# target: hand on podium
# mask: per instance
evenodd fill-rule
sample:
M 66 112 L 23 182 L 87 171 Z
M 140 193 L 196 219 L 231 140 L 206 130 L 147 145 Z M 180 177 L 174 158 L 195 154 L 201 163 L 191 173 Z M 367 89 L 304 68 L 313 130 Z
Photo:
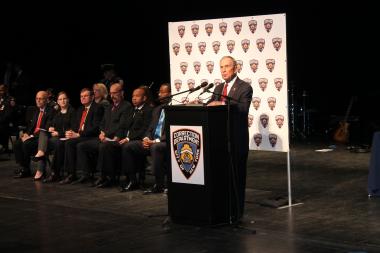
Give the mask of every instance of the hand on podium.
M 196 99 L 188 102 L 188 104 L 202 104 L 202 103 L 201 99 L 197 98 Z
M 225 102 L 223 101 L 213 101 L 210 103 L 206 105 L 209 106 L 216 106 L 225 105 Z

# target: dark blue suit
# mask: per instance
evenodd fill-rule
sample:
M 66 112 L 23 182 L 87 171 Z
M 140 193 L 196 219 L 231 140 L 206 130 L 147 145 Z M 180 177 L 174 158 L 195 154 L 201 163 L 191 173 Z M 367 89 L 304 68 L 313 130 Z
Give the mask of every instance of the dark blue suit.
M 235 180 L 237 184 L 239 208 L 239 214 L 237 214 L 237 218 L 242 217 L 244 210 L 245 189 L 246 183 L 247 166 L 246 168 L 249 146 L 248 114 L 253 92 L 252 87 L 247 83 L 237 77 L 228 94 L 228 96 L 235 100 L 231 100 L 231 140 L 232 156 L 234 167 Z M 221 101 L 221 96 L 218 94 L 222 94 L 224 86 L 224 82 L 215 88 L 213 96 L 208 102 L 217 101 Z M 235 200 L 231 205 L 237 205 Z
M 65 152 L 64 167 L 67 172 L 71 175 L 76 176 L 77 145 L 82 142 L 88 140 L 92 138 L 98 138 L 100 131 L 100 124 L 104 111 L 104 107 L 94 102 L 93 101 L 88 112 L 86 118 L 84 125 L 83 130 L 79 131 L 80 137 L 67 140 L 65 144 Z M 73 130 L 74 132 L 78 132 L 81 120 L 82 114 L 85 108 L 83 105 L 77 110 L 77 117 L 75 126 Z

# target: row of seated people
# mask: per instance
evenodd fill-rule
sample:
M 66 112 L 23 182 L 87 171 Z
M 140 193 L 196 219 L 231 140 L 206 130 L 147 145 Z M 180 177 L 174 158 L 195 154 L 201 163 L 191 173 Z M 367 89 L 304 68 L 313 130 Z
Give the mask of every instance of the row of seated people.
M 167 153 L 165 140 L 164 121 L 164 112 L 163 107 L 170 101 L 164 98 L 171 96 L 170 84 L 165 83 L 161 85 L 158 96 L 161 104 L 154 108 L 147 102 L 148 96 L 147 91 L 143 86 L 135 89 L 132 96 L 132 105 L 124 99 L 122 84 L 116 83 L 110 87 L 111 106 L 104 106 L 94 101 L 94 92 L 87 88 L 82 89 L 80 93 L 81 106 L 76 110 L 70 106 L 67 94 L 63 92 L 58 94 L 57 104 L 59 108 L 56 110 L 47 104 L 47 91 L 39 91 L 36 96 L 36 104 L 37 108 L 30 122 L 29 126 L 14 146 L 15 158 L 20 167 L 16 172 L 15 178 L 31 177 L 30 160 L 37 162 L 37 169 L 33 180 L 48 182 L 57 181 L 61 184 L 72 184 L 89 182 L 98 187 L 106 187 L 115 183 L 121 174 L 125 177 L 120 182 L 120 191 L 131 191 L 139 188 L 139 181 L 136 176 L 139 172 L 139 179 L 145 178 L 144 172 L 139 171 L 140 166 L 147 156 L 152 156 L 152 170 L 155 176 L 155 185 L 145 193 L 158 193 L 164 191 L 164 164 Z M 48 176 L 45 170 L 46 157 L 52 153 L 51 172 Z M 96 181 L 93 176 L 96 171 L 100 171 L 100 176 Z M 81 177 L 77 177 L 77 171 L 82 171 Z
M 20 102 L 7 91 L 9 91 L 8 86 L 3 83 L 0 83 L 0 153 L 11 153 L 9 142 L 10 140 L 13 145 L 13 140 L 9 137 L 13 136 L 18 137 L 18 132 L 25 129 L 26 122 L 31 119 L 28 118 L 29 114 L 35 110 L 35 107 L 22 104 L 18 103 Z M 99 104 L 105 107 L 109 106 L 107 86 L 102 83 L 96 83 L 92 86 L 94 94 L 94 101 Z M 59 106 L 55 100 L 52 88 L 46 89 L 47 95 L 47 105 L 54 108 L 55 110 L 59 110 Z

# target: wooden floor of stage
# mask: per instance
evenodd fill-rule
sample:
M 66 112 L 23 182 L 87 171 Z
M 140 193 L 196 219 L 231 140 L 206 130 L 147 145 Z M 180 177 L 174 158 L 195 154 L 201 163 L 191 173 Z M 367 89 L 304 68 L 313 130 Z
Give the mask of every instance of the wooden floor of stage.
M 143 195 L 142 191 L 119 193 L 116 187 L 104 189 L 90 188 L 86 185 L 74 185 L 44 184 L 40 182 L 33 182 L 31 178 L 13 179 L 13 172 L 17 167 L 13 158 L 5 154 L 0 156 L 0 252 L 249 252 L 273 253 L 290 252 L 326 253 L 331 252 L 380 252 L 380 199 L 369 199 L 367 195 L 367 179 L 370 153 L 353 153 L 341 146 L 330 152 L 315 152 L 316 149 L 327 148 L 327 144 L 305 143 L 292 145 L 290 155 L 292 178 L 292 194 L 294 204 L 299 204 L 289 208 L 273 208 L 287 197 L 287 164 L 286 153 L 264 152 L 251 151 L 249 156 L 245 215 L 240 228 L 227 226 L 215 227 L 205 227 L 167 223 L 167 194 Z M 148 175 L 148 181 L 152 182 L 152 177 Z

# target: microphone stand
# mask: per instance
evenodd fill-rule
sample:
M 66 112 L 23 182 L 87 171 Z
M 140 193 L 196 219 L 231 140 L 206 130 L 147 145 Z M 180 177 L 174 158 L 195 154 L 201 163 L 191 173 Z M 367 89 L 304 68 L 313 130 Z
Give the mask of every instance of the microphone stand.
M 201 86 L 197 86 L 199 87 L 194 88 L 184 91 L 174 94 L 160 98 L 156 99 L 159 101 L 168 100 L 170 100 L 175 96 L 185 93 L 190 92 L 189 94 L 198 90 L 202 87 Z
M 227 148 L 229 155 L 230 166 L 229 175 L 230 179 L 228 184 L 229 190 L 229 223 L 231 225 L 237 221 L 233 221 L 232 212 L 232 189 L 234 190 L 237 206 L 236 204 L 237 210 L 237 214 L 238 214 L 240 210 L 239 201 L 239 197 L 237 193 L 236 177 L 235 168 L 232 153 L 231 132 L 231 117 L 230 113 L 231 109 L 231 101 L 240 102 L 240 101 L 233 98 L 232 97 L 210 91 L 207 92 L 209 92 L 220 97 L 222 97 L 226 99 L 227 111 Z

